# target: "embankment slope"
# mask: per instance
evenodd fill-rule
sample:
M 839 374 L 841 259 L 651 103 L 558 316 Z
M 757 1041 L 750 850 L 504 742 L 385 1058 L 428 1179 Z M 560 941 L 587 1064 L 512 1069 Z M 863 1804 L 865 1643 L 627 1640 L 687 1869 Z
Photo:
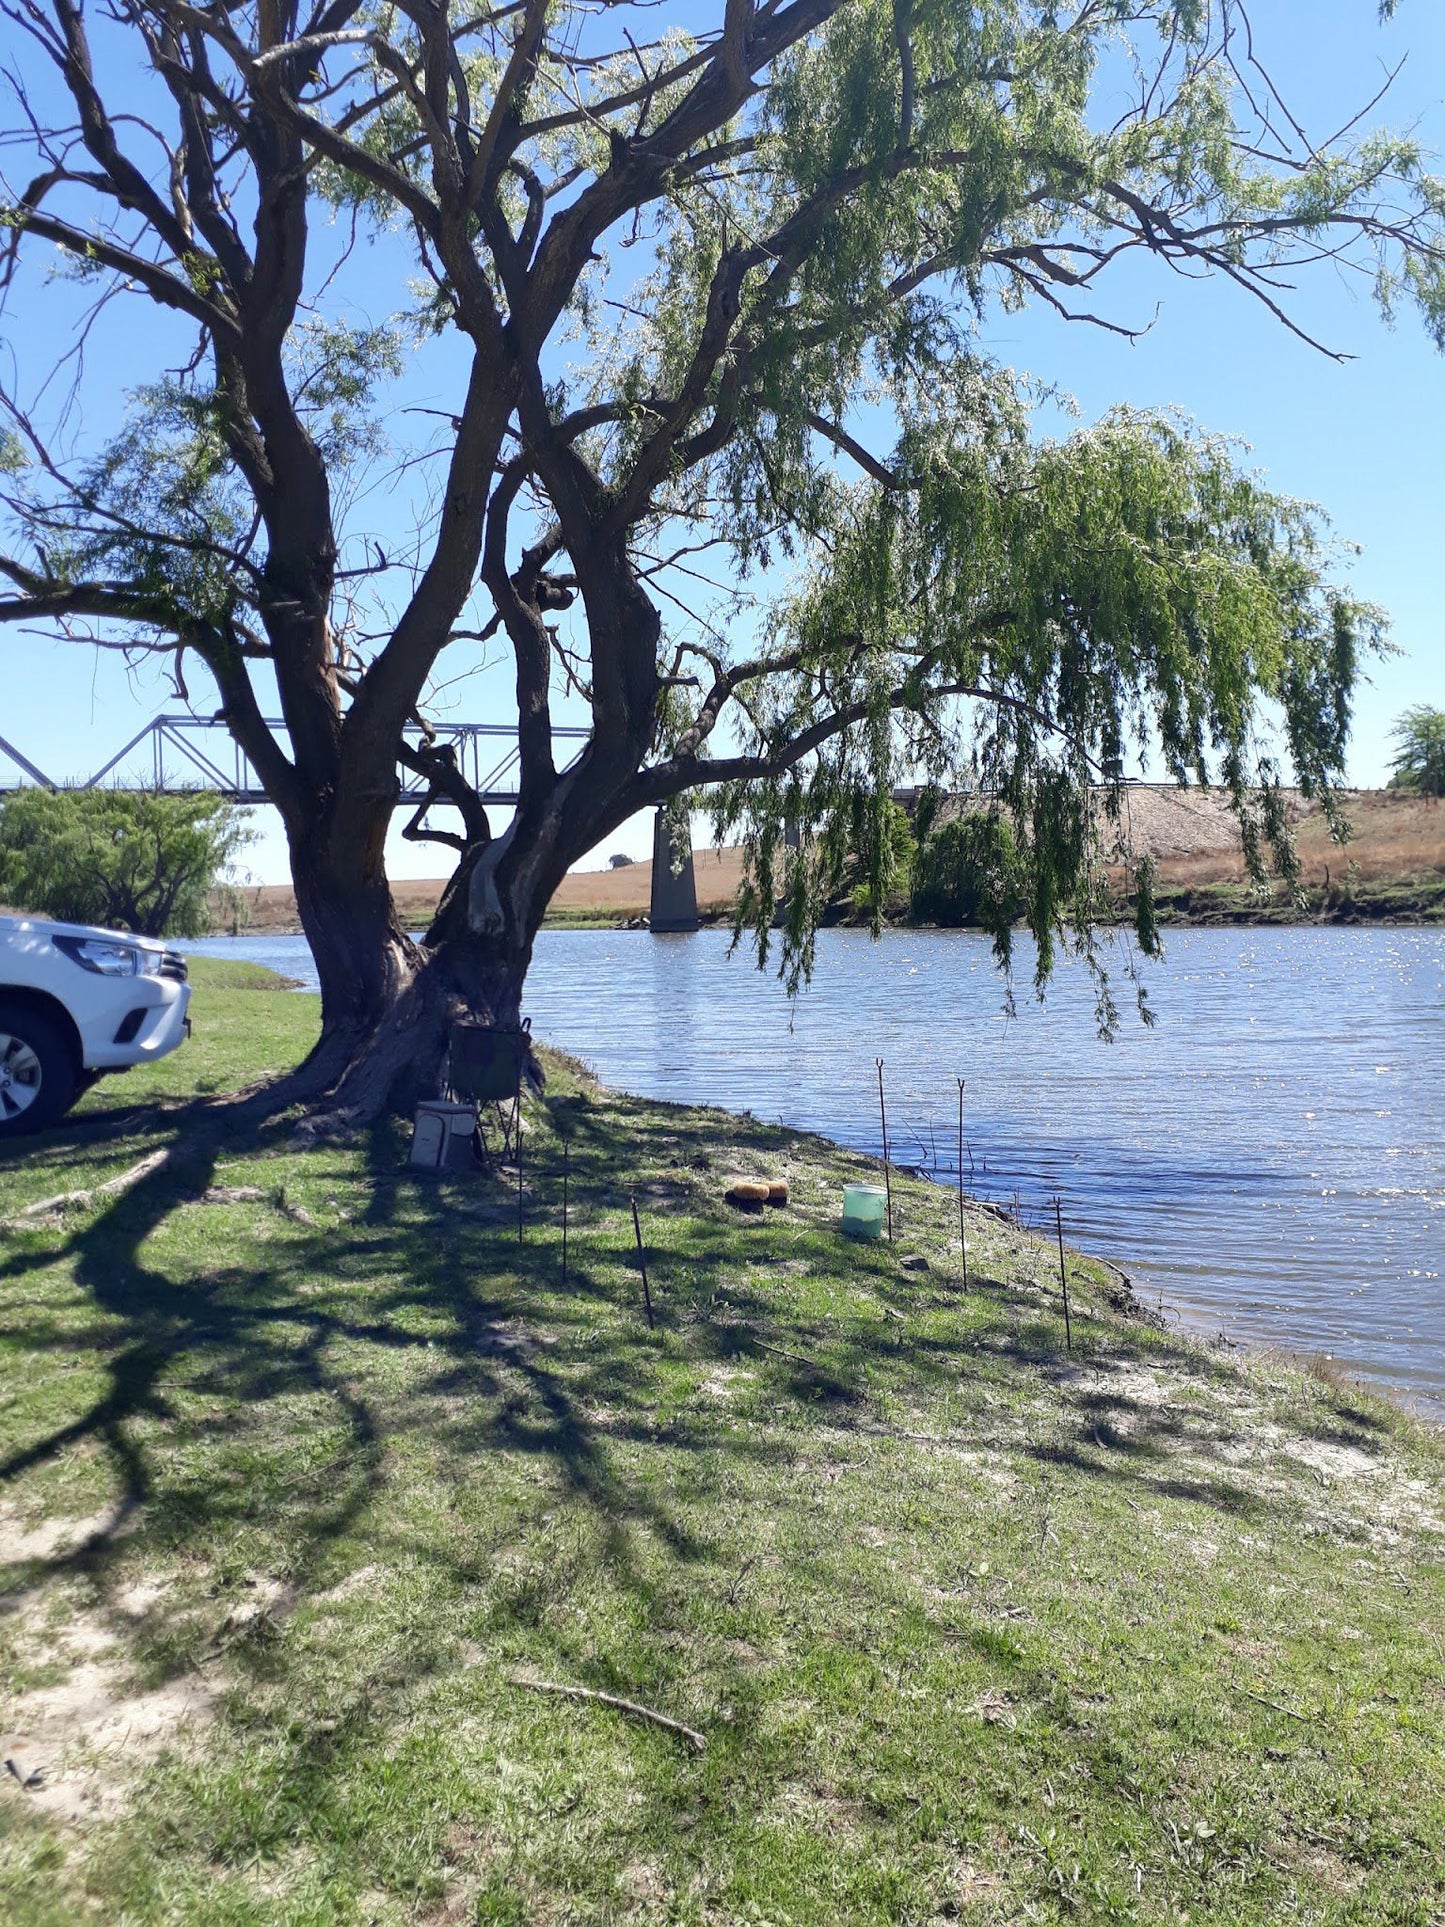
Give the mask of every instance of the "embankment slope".
M 1354 836 L 1343 846 L 1334 842 L 1320 807 L 1294 796 L 1291 800 L 1309 906 L 1306 915 L 1336 920 L 1445 918 L 1445 803 L 1389 791 L 1354 791 L 1344 797 Z M 1286 920 L 1298 914 L 1278 891 L 1264 904 L 1250 893 L 1236 823 L 1220 794 L 1141 784 L 1127 794 L 1127 825 L 1136 848 L 1155 857 L 1161 901 L 1170 920 L 1217 921 Z M 648 915 L 652 864 L 640 861 L 619 869 L 576 871 L 566 877 L 551 903 L 550 919 L 560 924 L 623 923 Z M 694 855 L 699 908 L 705 918 L 725 917 L 742 877 L 742 857 L 737 849 L 702 849 Z M 244 891 L 248 930 L 259 934 L 300 929 L 290 886 L 259 886 Z M 394 887 L 404 923 L 417 928 L 428 923 L 441 893 L 442 880 L 401 880 Z

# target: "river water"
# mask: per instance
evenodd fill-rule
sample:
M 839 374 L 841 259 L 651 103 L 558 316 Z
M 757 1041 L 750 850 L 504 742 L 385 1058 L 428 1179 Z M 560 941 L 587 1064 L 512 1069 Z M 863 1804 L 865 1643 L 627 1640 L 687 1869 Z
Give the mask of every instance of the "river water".
M 1327 1353 L 1445 1415 L 1445 930 L 1312 928 L 1171 932 L 1164 966 L 1149 973 L 1158 1024 L 1144 1030 L 1125 997 L 1117 1041 L 1097 1040 L 1088 974 L 1065 961 L 1040 1007 L 1029 990 L 1029 957 L 1021 953 L 1016 1015 L 1008 1016 L 987 941 L 965 932 L 821 933 L 814 984 L 794 1003 L 718 930 L 672 938 L 620 932 L 544 932 L 539 938 L 526 1001 L 537 1035 L 584 1058 L 606 1082 L 648 1097 L 711 1103 L 810 1129 L 862 1150 L 879 1149 L 876 1057 L 884 1057 L 893 1154 L 949 1178 L 956 1171 L 957 1076 L 966 1077 L 966 1172 L 975 1195 L 1013 1204 L 1040 1223 L 1057 1193 L 1070 1241 L 1116 1260 L 1146 1297 L 1189 1323 L 1245 1341 Z M 315 983 L 302 938 L 244 938 L 195 944 L 197 950 L 250 956 Z

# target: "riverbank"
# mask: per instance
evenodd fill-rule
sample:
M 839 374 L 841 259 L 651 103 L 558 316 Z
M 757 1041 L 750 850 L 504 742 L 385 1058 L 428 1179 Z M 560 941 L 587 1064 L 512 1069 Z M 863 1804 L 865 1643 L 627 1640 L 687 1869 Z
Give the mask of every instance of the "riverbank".
M 111 1197 L 96 1186 L 175 1142 L 180 1115 L 116 1107 L 233 1087 L 305 1050 L 316 1007 L 201 963 L 193 1045 L 135 1080 L 90 1094 L 75 1126 L 0 1164 L 3 1517 L 6 1783 L 0 1790 L 0 1895 L 22 1927 L 65 1922 L 751 1922 L 1133 1921 L 1427 1923 L 1445 1905 L 1444 1464 L 1435 1435 L 1326 1370 L 1223 1354 L 1133 1317 L 1109 1271 L 1071 1255 L 1066 1331 L 1054 1248 L 983 1209 L 968 1212 L 969 1285 L 960 1276 L 956 1200 L 936 1186 L 897 1179 L 898 1242 L 856 1247 L 836 1235 L 838 1186 L 875 1168 L 820 1139 L 717 1112 L 622 1098 L 553 1056 L 547 1105 L 530 1111 L 519 1245 L 514 1177 L 409 1180 L 393 1134 L 356 1148 L 271 1142 L 179 1154 Z M 732 1174 L 788 1175 L 789 1208 L 745 1218 L 723 1201 Z M 630 1207 L 636 1198 L 656 1326 L 646 1324 Z M 568 1140 L 568 1277 L 561 1279 L 561 1134 Z M 70 1190 L 91 1196 L 21 1220 L 30 1203 Z
M 1299 843 L 1304 902 L 1295 902 L 1279 886 L 1262 896 L 1248 882 L 1234 819 L 1219 794 L 1140 785 L 1128 792 L 1129 827 L 1137 849 L 1155 858 L 1161 922 L 1185 927 L 1236 924 L 1445 922 L 1445 804 L 1395 791 L 1352 791 L 1343 799 L 1355 833 L 1344 847 L 1333 842 L 1321 810 L 1295 795 L 1289 804 Z M 651 863 L 638 862 L 615 869 L 573 872 L 564 879 L 549 907 L 547 924 L 556 928 L 620 928 L 643 925 L 650 908 Z M 694 862 L 700 920 L 705 924 L 727 923 L 743 873 L 741 850 L 698 849 Z M 289 886 L 252 886 L 242 893 L 243 929 L 255 934 L 299 933 L 294 896 Z M 431 920 L 445 882 L 398 880 L 393 889 L 404 926 L 421 929 Z M 899 903 L 890 921 L 911 928 L 906 903 Z M 218 905 L 219 928 L 231 913 Z

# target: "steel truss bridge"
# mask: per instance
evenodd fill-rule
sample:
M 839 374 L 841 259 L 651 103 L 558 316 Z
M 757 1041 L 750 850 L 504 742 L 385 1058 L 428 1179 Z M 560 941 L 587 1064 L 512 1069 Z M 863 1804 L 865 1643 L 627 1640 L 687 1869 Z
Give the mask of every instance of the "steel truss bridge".
M 0 735 L 0 795 L 26 788 L 92 790 L 149 762 L 149 790 L 170 796 L 208 790 L 245 805 L 263 805 L 269 801 L 251 766 L 221 720 L 184 714 L 157 716 L 90 777 L 79 783 L 59 784 Z M 436 726 L 429 738 L 417 727 L 404 732 L 409 746 L 452 750 L 457 768 L 485 805 L 516 806 L 519 754 L 516 728 L 507 725 L 461 723 Z M 654 931 L 686 931 L 698 928 L 693 859 L 687 839 L 679 845 L 663 810 L 655 811 L 650 926 Z M 401 765 L 397 807 L 447 807 L 427 778 Z M 591 732 L 583 727 L 553 727 L 554 740 L 585 742 Z M 287 735 L 283 722 L 266 718 L 266 726 L 283 742 Z
M 222 720 L 182 714 L 157 716 L 89 778 L 75 783 L 55 782 L 0 735 L 0 763 L 9 762 L 13 771 L 0 766 L 0 795 L 32 784 L 48 789 L 95 789 L 124 771 L 149 764 L 148 788 L 159 794 L 178 794 L 202 789 L 219 793 L 240 804 L 261 805 L 269 801 L 251 766 Z M 429 741 L 418 727 L 407 730 L 406 739 L 413 748 L 452 749 L 458 769 L 486 806 L 515 806 L 518 800 L 517 777 L 519 754 L 516 728 L 500 724 L 457 723 L 436 726 Z M 397 807 L 418 808 L 433 794 L 428 778 L 401 766 Z M 582 742 L 591 732 L 581 727 L 553 727 L 553 738 Z M 266 726 L 284 742 L 287 730 L 280 720 L 266 719 Z M 445 798 L 436 798 L 436 807 L 445 807 Z

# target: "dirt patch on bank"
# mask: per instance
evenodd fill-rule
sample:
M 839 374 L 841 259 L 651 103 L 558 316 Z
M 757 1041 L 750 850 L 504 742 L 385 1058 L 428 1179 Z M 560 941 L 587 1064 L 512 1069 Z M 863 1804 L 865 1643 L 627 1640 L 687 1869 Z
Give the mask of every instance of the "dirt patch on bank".
M 30 1666 L 63 1673 L 58 1681 L 8 1698 L 0 1744 L 5 1762 L 6 1796 L 73 1825 L 110 1817 L 124 1805 L 129 1788 L 142 1767 L 170 1747 L 205 1729 L 213 1717 L 216 1689 L 210 1681 L 191 1674 L 148 1689 L 130 1682 L 121 1641 L 93 1614 L 77 1610 L 52 1637 L 33 1634 L 25 1641 Z
M 136 1676 L 128 1635 L 164 1604 L 167 1586 L 154 1575 L 123 1586 L 107 1606 L 97 1601 L 87 1580 L 66 1572 L 52 1573 L 35 1584 L 22 1583 L 0 1597 L 0 1675 L 0 1799 L 75 1825 L 111 1817 L 124 1805 L 131 1785 L 146 1763 L 210 1725 L 218 1692 L 217 1683 L 194 1672 L 150 1684 Z M 31 1526 L 11 1516 L 0 1518 L 0 1564 L 22 1570 L 37 1560 L 51 1566 L 116 1529 L 114 1512 L 83 1519 L 55 1518 Z

